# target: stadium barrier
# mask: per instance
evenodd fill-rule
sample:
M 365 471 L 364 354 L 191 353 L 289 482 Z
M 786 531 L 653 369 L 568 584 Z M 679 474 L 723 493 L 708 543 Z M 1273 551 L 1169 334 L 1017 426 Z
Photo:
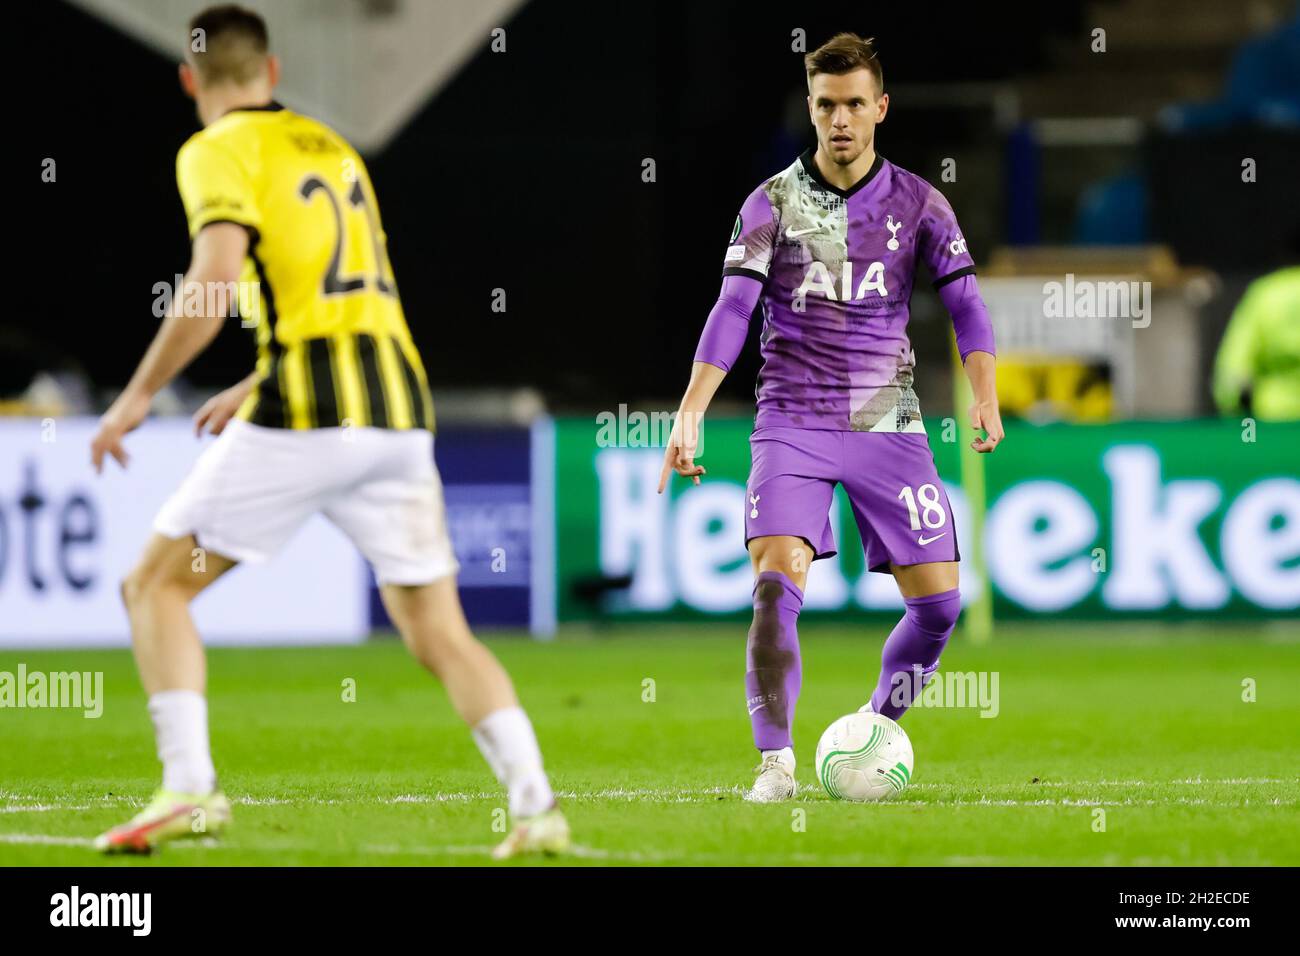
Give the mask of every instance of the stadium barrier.
M 195 439 L 192 421 L 178 418 L 152 420 L 129 437 L 127 446 L 131 459 L 125 471 L 111 460 L 97 477 L 90 464 L 90 445 L 98 420 L 90 418 L 0 419 L 0 648 L 71 646 L 129 646 L 129 630 L 119 593 L 120 582 L 135 563 L 151 531 L 153 516 L 186 474 L 206 442 Z M 362 640 L 369 630 L 364 568 L 345 538 L 321 517 L 311 521 L 259 574 L 232 573 L 194 602 L 195 621 L 209 643 L 336 643 Z
M 98 477 L 89 464 L 89 445 L 98 421 L 89 418 L 0 418 L 0 649 L 129 645 L 128 623 L 119 598 L 119 584 L 139 556 L 156 513 L 212 438 L 196 439 L 188 418 L 154 418 L 127 439 L 131 460 L 125 471 L 110 461 Z M 435 453 L 443 478 L 448 520 L 461 569 L 459 581 L 468 616 L 475 625 L 529 627 L 542 636 L 553 631 L 553 573 L 548 552 L 534 561 L 534 542 L 547 542 L 552 519 L 550 486 L 532 487 L 533 445 L 529 428 L 448 427 L 439 431 Z M 387 625 L 372 574 L 344 536 L 320 516 L 309 521 L 282 552 L 255 573 L 233 572 L 194 602 L 195 621 L 209 644 L 308 644 L 354 642 Z M 549 462 L 551 456 L 543 439 L 540 455 Z
M 1086 425 L 1008 423 L 1006 441 L 985 460 L 988 508 L 985 518 L 985 556 L 999 618 L 1049 615 L 1084 618 L 1286 617 L 1300 609 L 1300 425 L 1197 420 Z M 560 620 L 695 618 L 750 614 L 752 575 L 743 542 L 751 420 L 709 420 L 704 427 L 703 454 L 697 459 L 709 472 L 699 487 L 675 477 L 671 494 L 657 495 L 662 448 L 614 446 L 596 441 L 597 426 L 590 417 L 556 422 L 558 615 Z M 840 553 L 812 565 L 804 608 L 807 612 L 841 617 L 875 611 L 894 613 L 903 605 L 890 576 L 866 572 L 856 527 L 841 489 L 831 515 Z M 950 493 L 961 554 L 971 555 L 969 507 L 960 487 L 955 423 L 932 419 L 926 422 L 939 471 Z M 974 595 L 977 583 L 963 560 L 962 590 Z
M 1005 443 L 986 460 L 985 557 L 998 617 L 1143 618 L 1287 618 L 1300 611 L 1300 423 L 1256 424 L 1247 420 L 1037 426 L 1010 422 Z M 751 574 L 742 539 L 750 419 L 709 420 L 700 459 L 709 472 L 700 487 L 676 478 L 668 495 L 655 494 L 663 452 L 633 431 L 610 441 L 593 418 L 542 419 L 528 428 L 443 428 L 435 442 L 467 612 L 475 626 L 529 627 L 540 638 L 553 634 L 557 621 L 696 619 L 749 614 Z M 117 586 L 140 552 L 154 515 L 204 446 L 184 419 L 154 419 L 130 438 L 131 468 L 92 473 L 87 448 L 97 422 L 89 419 L 0 419 L 0 647 L 125 646 L 130 642 Z M 233 574 L 196 602 L 194 615 L 208 642 L 223 643 L 320 643 L 358 641 L 386 623 L 371 574 L 343 536 L 318 517 L 258 574 Z M 807 613 L 837 618 L 901 608 L 892 578 L 866 572 L 850 509 L 839 492 L 831 514 L 840 553 L 812 566 L 805 605 Z M 940 474 L 948 487 L 961 552 L 971 555 L 969 507 L 958 481 L 954 422 L 927 422 Z M 962 591 L 976 593 L 972 570 L 963 565 Z

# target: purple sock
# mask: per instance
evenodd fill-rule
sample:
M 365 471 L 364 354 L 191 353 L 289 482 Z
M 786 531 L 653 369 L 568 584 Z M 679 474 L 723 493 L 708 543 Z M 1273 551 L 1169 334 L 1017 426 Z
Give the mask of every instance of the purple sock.
M 747 642 L 745 687 L 755 746 L 760 750 L 775 750 L 792 746 L 791 727 L 801 683 L 801 661 L 796 626 L 804 595 L 783 573 L 768 571 L 759 573 L 753 592 L 754 615 Z
M 937 670 L 941 653 L 956 623 L 960 610 L 960 597 L 958 588 L 936 594 L 905 599 L 906 611 L 885 642 L 882 654 L 882 665 L 876 688 L 871 699 L 871 710 L 897 721 Z

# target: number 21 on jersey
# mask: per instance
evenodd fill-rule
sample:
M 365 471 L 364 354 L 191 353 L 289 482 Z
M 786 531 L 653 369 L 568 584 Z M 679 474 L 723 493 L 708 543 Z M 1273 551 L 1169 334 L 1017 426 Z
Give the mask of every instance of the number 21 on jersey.
M 333 189 L 318 175 L 309 175 L 300 183 L 298 195 L 305 202 L 313 202 L 316 192 L 322 192 L 331 206 L 337 229 L 335 242 L 330 261 L 322 281 L 322 292 L 326 295 L 337 295 L 364 290 L 368 286 L 385 295 L 391 295 L 393 290 L 384 278 L 385 254 L 380 238 L 377 219 L 370 204 L 366 202 L 365 192 L 359 179 L 354 179 L 347 200 L 350 207 L 362 209 L 365 213 L 375 261 L 375 272 L 372 276 L 361 275 L 346 277 L 339 274 L 344 249 L 349 237 L 343 208 Z

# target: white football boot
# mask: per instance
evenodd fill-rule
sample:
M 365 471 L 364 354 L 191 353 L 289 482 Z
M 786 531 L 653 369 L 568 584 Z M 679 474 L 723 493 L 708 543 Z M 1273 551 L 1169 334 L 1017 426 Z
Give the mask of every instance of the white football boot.
M 186 794 L 159 788 L 147 806 L 130 820 L 99 835 L 94 842 L 94 848 L 105 853 L 149 853 L 168 841 L 206 836 L 217 836 L 227 828 L 231 821 L 231 805 L 220 789 L 205 795 Z
M 794 775 L 795 763 L 793 753 L 789 747 L 766 753 L 760 765 L 756 768 L 757 776 L 753 786 L 744 798 L 750 802 L 765 803 L 778 802 L 791 799 L 797 790 Z
M 517 819 L 513 828 L 504 841 L 492 851 L 492 858 L 500 860 L 528 854 L 540 854 L 551 856 L 567 852 L 571 846 L 570 828 L 559 808 L 554 807 L 535 816 Z

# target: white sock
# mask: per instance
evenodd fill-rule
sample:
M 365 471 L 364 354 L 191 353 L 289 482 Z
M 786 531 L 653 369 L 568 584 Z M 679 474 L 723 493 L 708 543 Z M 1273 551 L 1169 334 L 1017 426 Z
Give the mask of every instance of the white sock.
M 507 787 L 510 813 L 515 818 L 532 816 L 549 809 L 555 801 L 548 779 L 542 767 L 542 758 L 532 725 L 521 707 L 517 706 L 494 711 L 481 720 L 472 732 L 475 742 L 500 782 Z
M 793 773 L 795 765 L 795 758 L 792 748 L 787 747 L 776 750 L 769 750 L 761 751 L 761 756 L 764 760 L 771 755 L 777 755 L 782 765 L 786 767 Z
M 189 794 L 208 794 L 215 788 L 215 772 L 210 753 L 206 699 L 195 691 L 178 689 L 158 692 L 150 696 L 148 706 L 155 728 L 159 760 L 163 763 L 163 788 Z

